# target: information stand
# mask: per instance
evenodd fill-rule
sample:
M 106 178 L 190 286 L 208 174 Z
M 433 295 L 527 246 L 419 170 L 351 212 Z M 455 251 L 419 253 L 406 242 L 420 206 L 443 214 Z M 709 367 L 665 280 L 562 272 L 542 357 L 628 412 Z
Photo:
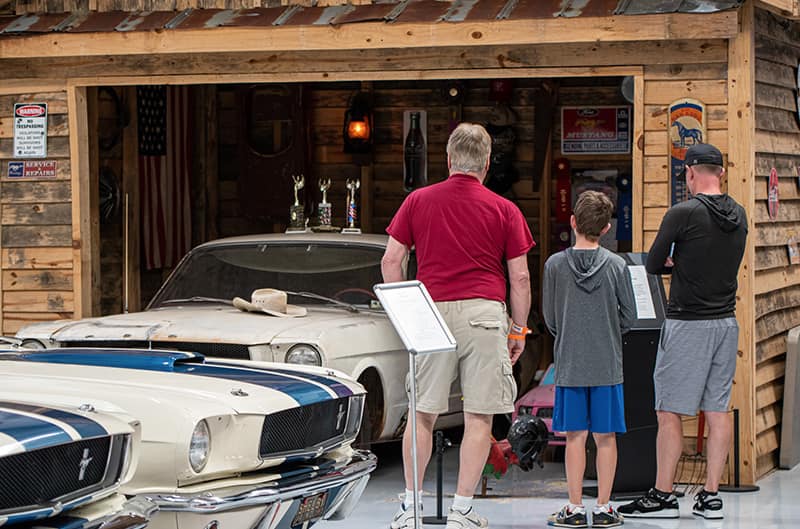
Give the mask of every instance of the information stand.
M 410 418 L 412 441 L 412 455 L 413 503 L 415 527 L 422 527 L 419 510 L 419 484 L 417 457 L 416 387 L 416 355 L 431 354 L 456 351 L 456 342 L 423 283 L 417 280 L 374 285 L 373 289 L 409 354 L 410 388 Z

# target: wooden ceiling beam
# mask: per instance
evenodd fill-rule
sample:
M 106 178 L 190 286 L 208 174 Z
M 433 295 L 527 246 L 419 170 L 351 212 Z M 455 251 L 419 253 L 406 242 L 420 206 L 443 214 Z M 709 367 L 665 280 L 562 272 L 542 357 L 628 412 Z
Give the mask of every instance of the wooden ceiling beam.
M 737 10 L 702 15 L 688 14 L 647 15 L 594 18 L 589 17 L 450 23 L 362 23 L 337 26 L 290 26 L 265 29 L 251 28 L 225 28 L 147 32 L 57 33 L 0 38 L 0 58 L 72 57 L 105 56 L 110 54 L 143 55 L 174 53 L 255 52 L 392 49 L 455 46 L 529 45 L 546 44 L 617 42 L 728 38 L 735 36 L 737 29 Z
M 784 17 L 797 20 L 800 20 L 800 0 L 760 0 L 756 2 L 756 7 L 762 8 Z

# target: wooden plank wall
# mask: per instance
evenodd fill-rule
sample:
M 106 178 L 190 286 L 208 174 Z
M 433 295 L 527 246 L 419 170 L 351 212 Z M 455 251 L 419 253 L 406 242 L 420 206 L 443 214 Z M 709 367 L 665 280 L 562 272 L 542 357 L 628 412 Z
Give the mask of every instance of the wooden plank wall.
M 23 325 L 33 322 L 69 318 L 74 310 L 72 228 L 69 135 L 66 91 L 0 95 L 0 273 L 2 277 L 0 316 L 3 335 L 13 335 Z M 8 179 L 7 163 L 13 157 L 13 105 L 18 102 L 44 102 L 48 104 L 48 160 L 56 160 L 58 172 L 57 177 L 33 179 Z
M 758 476 L 776 468 L 779 448 L 787 331 L 800 324 L 800 266 L 789 263 L 786 245 L 790 237 L 800 238 L 800 193 L 798 185 L 800 174 L 800 132 L 796 104 L 796 70 L 800 54 L 800 24 L 759 9 L 756 13 L 756 172 L 755 185 L 756 209 L 752 214 L 756 223 L 755 242 L 756 246 L 755 305 L 756 355 L 757 361 L 756 380 Z M 778 172 L 780 204 L 777 219 L 769 219 L 767 200 L 769 174 L 773 166 Z

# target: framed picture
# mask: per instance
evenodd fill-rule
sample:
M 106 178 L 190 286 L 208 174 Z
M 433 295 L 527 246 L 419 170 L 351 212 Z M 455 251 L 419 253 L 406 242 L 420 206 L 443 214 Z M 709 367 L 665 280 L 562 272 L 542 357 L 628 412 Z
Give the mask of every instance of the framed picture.
M 579 155 L 618 154 L 629 154 L 631 147 L 631 106 L 611 106 L 589 107 L 562 107 L 561 151 L 564 156 Z

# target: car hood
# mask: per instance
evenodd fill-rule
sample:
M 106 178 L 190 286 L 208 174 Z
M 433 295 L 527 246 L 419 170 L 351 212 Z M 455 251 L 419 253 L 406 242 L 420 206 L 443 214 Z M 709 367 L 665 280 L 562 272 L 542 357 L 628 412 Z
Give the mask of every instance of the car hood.
M 104 402 L 112 402 L 124 410 L 134 403 L 146 402 L 154 406 L 172 406 L 188 411 L 195 421 L 206 416 L 238 413 L 262 415 L 317 402 L 365 392 L 359 384 L 335 371 L 309 368 L 293 369 L 284 364 L 258 363 L 245 364 L 220 360 L 210 361 L 195 353 L 128 349 L 121 350 L 76 348 L 11 353 L 0 356 L 0 381 L 11 386 L 18 384 L 13 380 L 23 374 L 25 380 L 23 386 L 40 385 L 43 390 L 60 396 L 69 394 L 68 385 L 84 395 L 92 395 Z
M 52 407 L 39 404 L 0 398 L 0 457 L 6 456 L 68 443 L 83 439 L 121 434 L 130 434 L 134 431 L 132 426 L 109 415 L 85 412 L 65 407 Z
M 37 323 L 25 327 L 17 334 L 17 338 L 28 339 L 50 340 L 57 343 L 118 340 L 135 341 L 180 341 L 189 338 L 194 342 L 231 343 L 250 345 L 269 344 L 278 337 L 283 340 L 301 339 L 305 341 L 322 338 L 325 334 L 345 328 L 358 332 L 360 327 L 366 329 L 384 328 L 392 330 L 389 334 L 390 347 L 400 348 L 400 342 L 388 319 L 383 313 L 365 312 L 352 313 L 340 308 L 307 306 L 308 312 L 305 317 L 293 318 L 282 318 L 264 314 L 244 312 L 228 306 L 195 304 L 155 309 L 148 311 L 72 321 L 58 321 Z

